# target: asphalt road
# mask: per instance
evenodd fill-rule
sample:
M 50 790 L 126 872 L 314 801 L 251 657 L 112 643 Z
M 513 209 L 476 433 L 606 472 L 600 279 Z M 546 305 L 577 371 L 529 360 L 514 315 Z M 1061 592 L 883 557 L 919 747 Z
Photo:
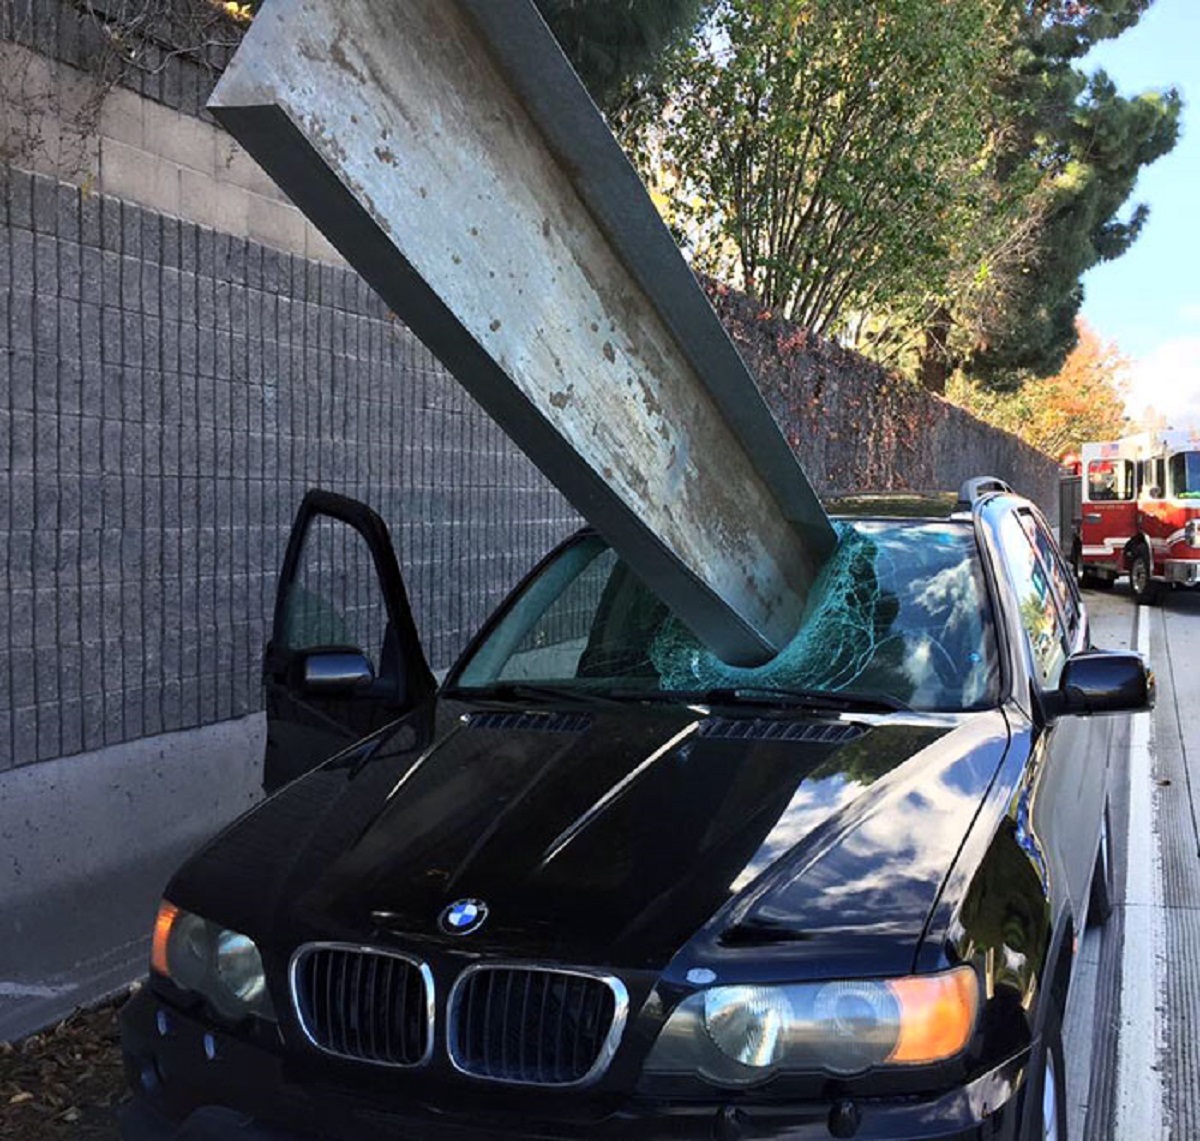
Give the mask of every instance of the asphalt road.
M 1086 933 L 1081 942 L 1065 1026 L 1071 1135 L 1077 1141 L 1195 1141 L 1200 1135 L 1200 831 L 1197 827 L 1197 797 L 1200 793 L 1200 592 L 1173 592 L 1158 607 L 1137 610 L 1123 582 L 1112 592 L 1087 591 L 1095 644 L 1111 648 L 1132 647 L 1146 653 L 1160 683 L 1155 713 L 1116 723 L 1110 754 L 1115 780 L 1112 821 L 1118 905 L 1105 929 Z

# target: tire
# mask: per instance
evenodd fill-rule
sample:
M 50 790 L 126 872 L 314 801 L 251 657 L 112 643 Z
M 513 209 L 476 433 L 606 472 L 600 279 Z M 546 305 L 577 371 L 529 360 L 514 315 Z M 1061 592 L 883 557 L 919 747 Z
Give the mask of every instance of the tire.
M 1158 601 L 1159 584 L 1152 580 L 1152 568 L 1148 552 L 1145 547 L 1139 547 L 1132 558 L 1130 565 L 1130 578 L 1131 590 L 1138 605 L 1154 605 Z
M 1085 925 L 1090 928 L 1104 926 L 1113 911 L 1114 885 L 1113 876 L 1112 843 L 1109 806 L 1106 802 L 1102 820 L 1102 829 L 1091 884 Z
M 1076 581 L 1080 589 L 1110 589 L 1113 581 L 1103 574 L 1099 574 L 1084 564 L 1080 546 L 1078 542 L 1073 546 L 1070 560 Z
M 1035 1056 L 1036 1060 L 1028 1093 L 1030 1099 L 1029 1110 L 1025 1115 L 1026 1125 L 1020 1141 L 1067 1141 L 1067 1112 L 1064 1062 L 1060 1015 L 1052 1006 L 1047 1012 L 1043 1025 L 1040 1044 Z
M 1070 562 L 1077 585 L 1082 589 L 1090 585 L 1091 573 L 1084 568 L 1080 545 L 1077 541 L 1072 548 Z

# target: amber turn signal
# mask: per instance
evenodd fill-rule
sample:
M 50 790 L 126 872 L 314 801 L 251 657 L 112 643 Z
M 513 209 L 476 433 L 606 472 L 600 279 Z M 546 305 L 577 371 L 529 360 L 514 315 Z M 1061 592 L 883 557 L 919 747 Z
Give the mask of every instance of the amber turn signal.
M 965 966 L 939 975 L 910 977 L 889 982 L 889 987 L 900 1005 L 900 1035 L 887 1060 L 892 1063 L 917 1064 L 939 1061 L 960 1053 L 966 1046 L 974 1029 L 979 1003 L 979 985 L 975 970 Z
M 180 908 L 165 900 L 160 903 L 153 930 L 150 964 L 153 971 L 165 977 L 170 977 L 168 958 L 168 943 L 172 929 L 180 914 Z

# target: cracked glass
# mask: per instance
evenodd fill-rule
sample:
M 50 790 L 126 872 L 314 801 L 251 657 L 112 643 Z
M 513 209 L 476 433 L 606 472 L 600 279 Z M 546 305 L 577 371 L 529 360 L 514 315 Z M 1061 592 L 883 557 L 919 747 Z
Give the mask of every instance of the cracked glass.
M 998 686 L 997 650 L 988 597 L 972 527 L 960 521 L 859 520 L 839 523 L 839 546 L 812 588 L 798 633 L 772 661 L 755 668 L 729 666 L 708 649 L 598 536 L 587 536 L 566 547 L 518 596 L 464 666 L 457 683 L 465 687 L 535 682 L 619 696 L 691 694 L 718 689 L 801 689 L 848 696 L 881 697 L 922 710 L 967 710 L 995 704 Z

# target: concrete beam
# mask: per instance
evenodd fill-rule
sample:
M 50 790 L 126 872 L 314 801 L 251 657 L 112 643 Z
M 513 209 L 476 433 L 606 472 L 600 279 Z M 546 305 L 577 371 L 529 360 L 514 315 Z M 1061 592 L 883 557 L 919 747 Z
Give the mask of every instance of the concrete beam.
M 768 659 L 795 634 L 809 588 L 836 540 L 832 527 L 749 375 L 654 209 L 643 187 L 529 0 L 268 0 L 214 94 L 209 107 L 302 210 L 576 506 L 689 626 L 728 662 L 751 665 Z

